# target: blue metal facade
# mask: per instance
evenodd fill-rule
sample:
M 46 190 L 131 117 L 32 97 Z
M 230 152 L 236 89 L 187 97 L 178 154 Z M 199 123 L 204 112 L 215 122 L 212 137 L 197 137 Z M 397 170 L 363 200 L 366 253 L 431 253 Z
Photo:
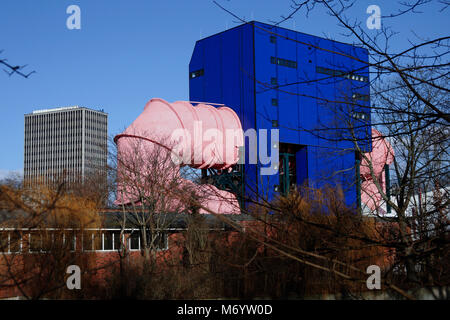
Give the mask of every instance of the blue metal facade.
M 197 41 L 189 66 L 190 78 L 190 100 L 224 104 L 234 109 L 240 118 L 244 129 L 279 129 L 280 148 L 285 144 L 293 144 L 296 166 L 295 183 L 300 185 L 306 182 L 311 186 L 320 187 L 325 184 L 340 185 L 344 190 L 347 204 L 356 205 L 355 155 L 353 142 L 344 139 L 343 134 L 348 136 L 347 123 L 358 128 L 355 133 L 361 140 L 359 144 L 366 152 L 371 150 L 370 128 L 368 52 L 364 49 L 298 32 L 257 22 L 251 22 Z M 261 164 L 251 166 L 246 159 L 245 170 L 245 194 L 252 197 L 256 194 L 270 200 L 279 192 L 280 175 L 264 176 L 259 175 Z M 247 143 L 245 147 L 247 157 L 249 149 L 258 147 Z

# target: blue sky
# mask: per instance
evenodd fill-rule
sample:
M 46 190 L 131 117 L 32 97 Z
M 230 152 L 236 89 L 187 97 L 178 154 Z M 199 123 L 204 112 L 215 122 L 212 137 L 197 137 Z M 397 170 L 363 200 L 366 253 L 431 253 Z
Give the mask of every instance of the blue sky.
M 188 65 L 196 40 L 236 26 L 235 19 L 214 5 L 211 0 L 69 0 L 0 0 L 0 50 L 5 50 L 0 56 L 13 65 L 29 64 L 25 71 L 38 71 L 27 79 L 15 75 L 10 77 L 0 70 L 0 178 L 10 171 L 23 170 L 24 115 L 36 109 L 75 105 L 105 110 L 109 115 L 109 134 L 118 134 L 138 116 L 149 99 L 159 97 L 169 101 L 188 100 Z M 449 10 L 438 15 L 435 4 L 419 15 L 409 15 L 400 19 L 383 21 L 401 33 L 394 44 L 400 48 L 407 45 L 406 41 L 414 32 L 425 37 L 446 36 L 450 28 Z M 290 0 L 217 0 L 223 5 L 248 20 L 252 19 L 267 23 L 289 12 Z M 350 42 L 341 33 L 335 20 L 317 9 L 307 18 L 301 13 L 281 26 L 320 36 L 327 35 L 344 42 Z M 365 11 L 370 4 L 379 4 L 383 15 L 395 10 L 394 1 L 359 0 L 350 13 L 365 23 L 368 16 Z M 81 7 L 81 30 L 69 30 L 66 26 L 67 14 L 66 9 L 71 3 Z

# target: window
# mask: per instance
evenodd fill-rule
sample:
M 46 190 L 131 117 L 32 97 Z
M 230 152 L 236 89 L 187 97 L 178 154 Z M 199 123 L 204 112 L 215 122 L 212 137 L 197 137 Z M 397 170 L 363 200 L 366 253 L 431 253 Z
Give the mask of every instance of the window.
M 0 252 L 5 252 L 5 253 L 9 252 L 9 236 L 8 232 L 0 232 Z
M 335 77 L 340 77 L 358 81 L 363 82 L 368 82 L 368 77 L 357 75 L 339 70 L 337 70 L 321 67 L 316 67 L 316 72 L 319 73 L 324 74 Z
M 355 100 L 365 101 L 369 101 L 369 95 L 357 93 L 355 93 L 352 95 L 352 99 Z
M 113 231 L 113 238 L 114 250 L 118 250 L 122 247 L 122 243 L 119 231 L 115 231 L 114 233 Z
M 201 69 L 196 71 L 190 72 L 189 77 L 191 79 L 199 77 L 204 75 L 204 69 Z
M 102 242 L 102 233 L 94 233 L 94 249 L 95 251 L 99 251 L 102 250 L 103 245 Z
M 278 83 L 277 78 L 273 77 L 271 79 L 271 85 L 277 85 Z
M 369 115 L 367 113 L 361 112 L 354 112 L 353 114 L 353 118 L 360 120 L 367 120 L 369 119 Z
M 29 233 L 29 251 L 32 252 L 38 252 L 41 250 L 42 246 L 42 241 L 41 234 L 38 232 L 31 232 L 33 233 Z
M 276 120 L 272 120 L 272 127 L 278 127 L 278 121 Z
M 278 99 L 273 98 L 271 101 L 272 106 L 278 106 Z
M 91 232 L 85 232 L 83 233 L 82 246 L 84 251 L 92 251 L 93 249 L 93 238 L 94 234 Z
M 113 233 L 109 231 L 103 233 L 103 250 L 109 251 L 107 250 L 113 250 Z
M 291 68 L 297 68 L 297 63 L 298 62 L 294 61 L 280 58 L 272 57 L 271 58 L 271 63 L 274 64 Z
M 140 250 L 140 233 L 136 231 L 133 231 L 129 236 L 128 241 L 130 250 Z
M 167 250 L 168 246 L 168 237 L 167 233 L 161 232 L 157 232 L 156 236 L 154 238 L 152 235 L 150 231 L 151 230 L 147 230 L 147 244 L 151 247 L 155 248 L 157 250 Z
M 63 239 L 64 237 L 64 243 L 65 247 L 67 246 L 71 251 L 75 251 L 76 247 L 76 236 L 74 232 L 67 232 L 66 234 L 65 232 Z
M 54 244 L 55 236 L 54 232 L 49 231 L 45 232 L 45 230 L 42 235 L 42 251 L 47 252 L 51 251 L 54 247 Z
M 279 171 L 279 185 L 275 191 L 279 192 L 286 195 L 296 187 L 297 183 L 297 175 L 296 154 L 300 149 L 299 145 L 284 143 L 280 143 L 279 164 L 280 164 Z
M 276 36 L 271 35 L 270 38 L 270 43 L 276 43 Z

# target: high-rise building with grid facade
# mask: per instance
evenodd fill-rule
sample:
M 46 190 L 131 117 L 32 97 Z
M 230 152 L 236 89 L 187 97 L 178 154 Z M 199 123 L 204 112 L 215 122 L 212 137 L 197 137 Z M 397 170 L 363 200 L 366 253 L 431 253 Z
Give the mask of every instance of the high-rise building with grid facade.
M 77 106 L 40 110 L 25 115 L 24 173 L 24 180 L 31 184 L 37 182 L 47 184 L 61 178 L 67 183 L 83 182 L 89 175 L 98 174 L 106 178 L 107 150 L 107 113 Z

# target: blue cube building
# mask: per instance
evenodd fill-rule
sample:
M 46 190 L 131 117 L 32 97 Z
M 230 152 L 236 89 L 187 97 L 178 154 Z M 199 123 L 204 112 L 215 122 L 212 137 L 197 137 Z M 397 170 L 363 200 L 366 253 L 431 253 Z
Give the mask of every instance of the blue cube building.
M 222 104 L 232 108 L 240 118 L 244 130 L 279 129 L 279 146 L 269 142 L 268 146 L 255 145 L 247 141 L 245 148 L 246 160 L 242 168 L 244 180 L 242 193 L 251 198 L 261 197 L 270 201 L 279 193 L 287 193 L 296 185 L 307 184 L 312 187 L 321 187 L 326 184 L 342 186 L 347 204 L 354 207 L 358 201 L 358 178 L 357 167 L 358 155 L 355 151 L 355 138 L 364 152 L 371 151 L 368 51 L 362 48 L 258 22 L 250 22 L 197 41 L 189 65 L 190 100 Z M 278 174 L 262 176 L 260 168 L 269 165 L 259 162 L 255 164 L 248 164 L 248 152 L 263 147 L 270 150 L 272 146 L 279 149 Z

